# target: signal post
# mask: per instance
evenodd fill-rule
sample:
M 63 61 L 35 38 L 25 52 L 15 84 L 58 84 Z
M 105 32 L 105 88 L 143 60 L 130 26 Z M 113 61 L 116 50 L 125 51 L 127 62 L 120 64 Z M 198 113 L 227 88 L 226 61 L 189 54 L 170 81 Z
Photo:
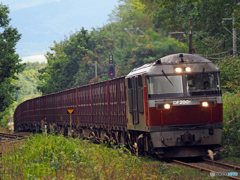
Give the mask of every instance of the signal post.
M 67 109 L 67 114 L 69 114 L 70 116 L 70 126 L 68 134 L 69 136 L 69 132 L 70 132 L 72 136 L 72 120 L 71 116 L 73 113 L 74 115 L 74 109 Z

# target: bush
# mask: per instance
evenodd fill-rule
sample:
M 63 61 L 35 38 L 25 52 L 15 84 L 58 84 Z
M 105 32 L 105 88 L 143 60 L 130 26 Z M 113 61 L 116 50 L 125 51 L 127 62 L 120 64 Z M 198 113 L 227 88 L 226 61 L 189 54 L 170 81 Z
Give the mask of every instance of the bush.
M 236 59 L 231 57 L 229 58 L 227 58 L 218 62 L 217 65 L 220 69 L 221 77 L 221 84 L 223 91 L 227 91 L 237 93 L 240 89 L 240 59 Z

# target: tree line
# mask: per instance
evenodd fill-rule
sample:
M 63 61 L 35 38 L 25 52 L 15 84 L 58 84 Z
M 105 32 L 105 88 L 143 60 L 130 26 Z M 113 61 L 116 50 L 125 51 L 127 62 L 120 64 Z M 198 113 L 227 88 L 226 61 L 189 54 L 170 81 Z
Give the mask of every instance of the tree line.
M 206 0 L 197 1 L 145 0 L 122 0 L 109 16 L 109 23 L 100 28 L 94 28 L 89 32 L 83 28 L 79 31 L 74 32 L 70 36 L 59 42 L 54 42 L 54 46 L 50 48 L 46 55 L 48 62 L 48 66 L 40 71 L 40 81 L 42 82 L 38 89 L 45 94 L 56 92 L 83 85 L 107 79 L 108 56 L 113 55 L 115 64 L 117 65 L 117 76 L 123 76 L 130 72 L 133 68 L 167 55 L 180 52 L 188 52 L 189 41 L 188 36 L 190 27 L 188 19 L 193 18 L 193 47 L 198 54 L 211 60 L 223 68 L 228 67 L 229 61 L 223 61 L 232 55 L 232 34 L 226 30 L 232 29 L 232 21 L 223 21 L 223 18 L 231 18 L 235 12 L 235 21 L 239 21 L 238 14 L 239 14 L 237 1 L 217 0 L 210 1 Z M 229 82 L 229 80 L 234 79 L 239 66 L 235 64 L 229 67 L 235 71 L 231 73 L 228 71 L 223 70 L 222 75 L 223 89 L 233 92 L 239 85 L 239 81 Z M 94 63 L 96 60 L 98 64 L 98 75 L 97 80 L 94 76 Z M 239 24 L 235 22 L 234 26 L 239 29 Z M 171 33 L 172 38 L 168 38 Z M 178 35 L 176 32 L 182 32 Z

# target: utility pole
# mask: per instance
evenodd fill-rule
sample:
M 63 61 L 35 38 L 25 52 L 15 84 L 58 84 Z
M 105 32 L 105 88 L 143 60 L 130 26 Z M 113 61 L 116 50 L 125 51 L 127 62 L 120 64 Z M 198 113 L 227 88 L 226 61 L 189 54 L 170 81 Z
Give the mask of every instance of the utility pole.
M 189 39 L 189 54 L 192 54 L 192 49 L 193 51 L 192 44 L 192 28 L 193 24 L 193 20 L 191 17 L 190 22 L 190 26 Z
M 179 40 L 179 34 L 182 34 L 185 38 L 185 32 L 169 32 L 168 35 L 169 38 L 171 38 L 171 35 L 176 35 L 175 39 L 178 40 Z
M 131 37 L 131 41 L 132 43 L 133 31 L 134 30 L 141 32 L 142 34 L 146 34 L 144 32 L 139 29 L 139 27 L 135 28 L 134 29 L 132 25 L 131 28 L 124 28 L 124 30 L 128 32 L 130 35 Z M 132 31 L 131 32 L 130 34 L 129 31 L 128 30 Z
M 237 56 L 237 36 L 236 38 L 237 34 L 237 31 L 235 27 L 235 12 L 234 10 L 232 17 L 233 15 L 232 19 L 233 33 L 233 57 L 236 58 Z
M 222 21 L 223 24 L 225 20 L 226 21 L 232 20 L 232 27 L 233 33 L 232 31 L 233 39 L 233 57 L 236 57 L 237 55 L 237 32 L 235 26 L 235 11 L 234 13 L 233 11 L 232 18 L 223 18 Z M 225 26 L 224 28 L 231 33 Z
M 139 31 L 143 33 L 144 34 L 144 32 L 143 32 L 137 27 L 138 28 L 133 28 L 133 26 L 130 27 L 132 28 L 124 28 L 125 32 L 126 31 L 130 30 L 131 31 L 130 35 L 132 38 L 133 34 L 133 30 Z
M 95 59 L 95 76 L 96 80 L 95 80 L 97 83 L 97 61 Z

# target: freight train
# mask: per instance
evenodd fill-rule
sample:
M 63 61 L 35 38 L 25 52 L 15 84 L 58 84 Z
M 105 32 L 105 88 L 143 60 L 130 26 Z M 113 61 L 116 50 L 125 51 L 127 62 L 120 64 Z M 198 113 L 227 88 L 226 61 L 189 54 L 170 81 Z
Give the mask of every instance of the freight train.
M 79 87 L 56 93 L 43 96 L 28 100 L 19 105 L 14 114 L 14 127 L 15 131 L 38 131 L 45 126 L 49 131 L 51 130 L 64 134 L 70 133 L 79 136 L 95 139 L 99 141 L 107 141 L 130 146 L 138 152 L 156 154 L 161 157 L 197 157 L 207 155 L 208 150 L 215 152 L 219 150 L 221 146 L 221 142 L 223 123 L 223 111 L 220 81 L 220 75 L 219 68 L 210 61 L 202 57 L 195 55 L 182 53 L 166 56 L 153 62 L 145 64 L 132 70 L 127 76 Z

